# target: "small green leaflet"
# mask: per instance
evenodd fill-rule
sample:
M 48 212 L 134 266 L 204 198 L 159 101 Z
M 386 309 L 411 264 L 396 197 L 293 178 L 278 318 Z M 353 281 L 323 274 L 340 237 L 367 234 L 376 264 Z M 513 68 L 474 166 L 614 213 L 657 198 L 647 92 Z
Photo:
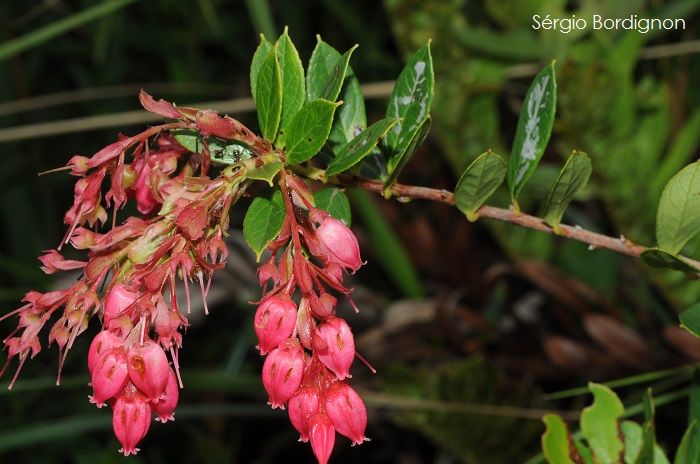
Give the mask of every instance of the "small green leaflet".
M 424 122 L 429 115 L 434 89 L 434 79 L 432 59 L 430 51 L 430 42 L 416 52 L 406 65 L 399 76 L 392 92 L 386 114 L 386 118 L 402 119 L 387 135 L 383 144 L 390 172 L 397 167 L 404 153 L 411 142 L 415 139 L 415 135 L 421 128 Z
M 475 221 L 478 217 L 477 211 L 483 204 L 496 190 L 502 183 L 506 174 L 506 166 L 501 157 L 490 151 L 484 153 L 474 160 L 461 176 L 455 189 L 455 204 L 460 211 L 466 215 L 469 221 Z
M 317 208 L 321 209 L 327 212 L 333 217 L 341 221 L 349 227 L 351 224 L 351 212 L 349 202 L 344 192 L 338 189 L 332 188 L 325 188 L 314 193 L 314 200 Z
M 700 162 L 696 162 L 687 166 L 677 173 L 667 184 L 662 193 L 656 217 L 656 234 L 659 247 L 674 254 L 679 252 L 688 241 L 700 231 Z
M 281 116 L 276 144 L 279 148 L 283 148 L 286 135 L 286 130 L 294 117 L 304 104 L 305 96 L 305 86 L 304 69 L 297 50 L 289 37 L 287 27 L 284 32 L 275 45 L 276 54 L 280 69 L 280 76 L 282 96 L 282 101 Z M 266 137 L 270 140 L 274 139 Z
M 615 393 L 606 386 L 589 382 L 589 388 L 594 397 L 594 402 L 582 411 L 580 422 L 581 430 L 589 445 L 596 462 L 607 463 L 618 462 L 620 454 L 625 447 L 620 437 L 618 427 L 619 419 L 624 412 L 624 407 Z
M 321 150 L 329 135 L 336 107 L 342 102 L 336 103 L 321 99 L 316 99 L 303 107 L 295 116 L 288 127 L 286 140 L 287 162 L 291 164 L 297 164 L 308 160 Z
M 517 197 L 539 162 L 550 138 L 553 126 L 556 107 L 556 86 L 554 66 L 554 61 L 537 75 L 531 85 L 525 97 L 519 118 L 508 168 L 508 185 L 514 205 L 517 209 Z
M 261 41 L 252 59 L 250 76 L 251 92 L 257 106 L 257 92 L 258 74 L 266 57 L 273 47 L 273 45 L 261 34 Z
M 386 196 L 387 191 L 392 187 L 397 180 L 399 174 L 410 160 L 427 136 L 431 123 L 431 117 L 429 114 L 422 122 L 413 135 L 405 149 L 398 158 L 394 167 L 390 172 L 386 180 L 382 186 Z
M 207 138 L 206 141 L 210 151 L 211 161 L 215 163 L 230 165 L 253 157 L 253 153 L 248 146 L 243 143 L 236 140 L 230 140 L 226 141 L 212 136 Z M 203 143 L 199 131 L 184 129 L 178 129 L 171 132 L 177 141 L 188 150 L 193 153 L 201 153 Z
M 329 142 L 336 147 L 341 147 L 350 141 L 367 127 L 366 113 L 364 100 L 358 80 L 354 74 L 351 67 L 348 67 L 344 85 L 341 92 L 341 97 L 344 104 L 339 108 L 337 116 L 334 120 L 331 132 L 329 136 Z
M 657 247 L 647 249 L 641 253 L 640 257 L 644 263 L 652 267 L 659 268 L 666 268 L 680 271 L 691 275 L 694 274 L 700 273 L 700 269 L 684 259 L 682 257 Z
M 546 415 L 542 418 L 546 426 L 546 430 L 542 437 L 542 445 L 543 451 L 548 463 L 555 464 L 576 464 L 570 458 L 570 451 L 573 444 L 573 440 L 568 430 L 566 425 L 560 416 L 551 413 Z
M 331 175 L 337 174 L 353 166 L 359 162 L 372 151 L 379 141 L 395 123 L 399 120 L 387 118 L 377 122 L 362 132 L 338 151 L 335 157 L 329 165 L 326 174 Z
M 280 68 L 276 52 L 276 47 L 273 47 L 266 56 L 261 66 L 257 77 L 256 96 L 255 100 L 257 106 L 259 123 L 263 137 L 274 142 L 280 122 L 282 105 L 282 91 L 280 73 Z
M 243 227 L 243 231 L 246 241 L 252 250 L 256 253 L 258 262 L 261 255 L 271 241 L 275 239 L 281 230 L 285 216 L 284 203 L 280 189 L 275 189 L 271 198 L 263 196 L 257 196 L 252 202 L 248 209 L 244 219 Z
M 310 59 L 307 71 L 307 100 L 311 101 L 317 98 L 322 98 L 331 101 L 335 101 L 339 96 L 347 71 L 351 55 L 358 46 L 357 44 L 341 56 L 339 52 L 329 45 L 321 40 L 320 36 L 317 36 L 318 41 Z
M 696 445 L 693 450 L 693 444 L 696 437 L 697 421 L 698 420 L 692 419 L 682 438 L 674 460 L 674 464 L 685 464 L 697 462 L 700 457 L 699 449 Z
M 564 213 L 569 204 L 575 197 L 586 185 L 590 177 L 592 170 L 592 164 L 587 154 L 575 151 L 569 158 L 552 187 L 545 206 L 543 216 L 544 221 L 558 232 L 560 223 Z
M 681 326 L 697 337 L 700 337 L 700 303 L 695 303 L 680 313 L 679 318 Z
M 278 161 L 275 161 L 268 163 L 247 172 L 246 177 L 250 179 L 267 181 L 270 186 L 273 186 L 273 180 L 283 166 L 282 162 Z

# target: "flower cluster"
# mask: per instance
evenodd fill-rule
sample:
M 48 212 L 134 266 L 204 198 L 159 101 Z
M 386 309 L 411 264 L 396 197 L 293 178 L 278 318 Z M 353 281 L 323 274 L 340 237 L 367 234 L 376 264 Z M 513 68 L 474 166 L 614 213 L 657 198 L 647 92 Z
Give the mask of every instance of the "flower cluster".
M 334 312 L 338 301 L 328 290 L 347 295 L 352 291 L 343 285 L 343 271 L 355 272 L 362 264 L 357 239 L 346 225 L 313 205 L 313 198 L 305 183 L 292 174 L 283 172 L 280 182 L 285 203 L 286 214 L 280 235 L 268 247 L 272 252 L 270 259 L 258 269 L 261 286 L 272 282 L 273 287 L 260 301 L 255 317 L 255 329 L 259 342 L 257 347 L 263 355 L 267 354 L 263 367 L 262 378 L 272 408 L 288 408 L 290 421 L 300 434 L 300 441 L 309 441 L 320 464 L 327 463 L 334 446 L 336 431 L 352 440 L 353 444 L 360 444 L 367 439 L 364 435 L 367 419 L 366 408 L 359 396 L 344 380 L 350 376 L 349 370 L 356 355 L 353 336 L 348 324 Z M 301 297 L 298 306 L 291 297 L 297 289 Z

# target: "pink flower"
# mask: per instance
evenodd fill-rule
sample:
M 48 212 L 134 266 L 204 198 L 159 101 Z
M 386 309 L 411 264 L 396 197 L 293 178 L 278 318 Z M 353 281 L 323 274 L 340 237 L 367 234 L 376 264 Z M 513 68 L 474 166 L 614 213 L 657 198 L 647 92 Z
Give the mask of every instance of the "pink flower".
M 297 320 L 297 306 L 289 295 L 285 294 L 277 294 L 265 299 L 259 306 L 256 312 L 254 322 L 254 328 L 259 340 L 259 344 L 257 347 L 263 355 L 280 345 L 285 340 L 290 337 L 295 327 Z
M 157 415 L 156 420 L 159 420 L 164 423 L 170 420 L 174 420 L 174 411 L 179 399 L 179 385 L 175 374 L 171 368 L 168 375 L 168 381 L 165 388 L 165 397 L 156 403 L 151 403 L 151 410 Z
M 361 398 L 350 386 L 343 382 L 334 382 L 327 391 L 324 405 L 327 414 L 332 420 L 335 430 L 352 440 L 353 444 L 360 444 L 364 441 L 368 440 L 364 435 L 365 430 L 367 423 L 367 413 L 366 408 Z
M 129 350 L 128 357 L 128 368 L 129 376 L 134 385 L 146 395 L 147 400 L 156 403 L 163 396 L 168 380 L 170 369 L 165 352 L 160 346 L 151 340 L 146 340 L 143 345 L 135 345 Z
M 100 357 L 92 373 L 92 378 L 93 394 L 90 398 L 90 402 L 96 404 L 99 409 L 110 399 L 115 397 L 123 391 L 127 384 L 129 377 L 125 350 L 120 346 L 104 352 Z
M 116 400 L 113 407 L 113 428 L 116 436 L 122 445 L 122 449 L 118 450 L 126 455 L 135 454 L 140 450 L 136 446 L 140 440 L 144 438 L 149 429 L 151 421 L 151 409 L 144 396 L 134 385 L 130 384 L 120 396 Z
M 318 413 L 321 404 L 319 387 L 312 385 L 303 387 L 300 391 L 289 400 L 288 405 L 288 412 L 292 425 L 299 431 L 300 435 L 299 441 L 305 442 L 309 441 L 310 418 Z
M 108 350 L 121 345 L 123 341 L 115 335 L 108 331 L 104 330 L 95 336 L 90 346 L 88 354 L 88 364 L 89 372 L 92 373 L 101 355 Z
M 283 410 L 285 404 L 296 392 L 301 382 L 305 364 L 304 354 L 301 346 L 297 340 L 289 339 L 270 352 L 264 363 L 262 373 L 263 384 L 269 395 L 269 403 L 273 409 L 279 407 Z
M 113 286 L 108 292 L 104 300 L 104 322 L 105 326 L 109 326 L 110 322 L 114 319 L 119 317 L 126 313 L 137 316 L 135 309 L 135 303 L 139 296 L 139 293 L 130 291 L 128 286 L 120 283 Z M 132 323 L 139 318 L 131 317 Z
M 318 338 L 314 343 L 314 353 L 324 365 L 334 372 L 339 380 L 350 377 L 349 371 L 355 356 L 355 348 L 353 335 L 347 323 L 342 318 L 334 317 L 317 326 L 315 334 Z
M 327 464 L 333 449 L 335 440 L 335 431 L 331 419 L 325 414 L 321 412 L 312 416 L 309 421 L 309 437 L 314 454 L 317 459 L 319 464 Z
M 363 263 L 360 257 L 360 253 L 358 241 L 352 231 L 342 222 L 332 217 L 326 217 L 316 231 L 316 236 L 325 253 L 325 259 L 330 263 L 338 264 L 355 272 Z

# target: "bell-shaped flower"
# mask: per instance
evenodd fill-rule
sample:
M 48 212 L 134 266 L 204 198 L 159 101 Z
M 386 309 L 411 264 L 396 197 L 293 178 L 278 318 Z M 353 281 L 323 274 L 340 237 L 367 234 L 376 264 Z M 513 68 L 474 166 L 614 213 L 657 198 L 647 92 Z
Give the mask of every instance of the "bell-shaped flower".
M 303 349 L 297 340 L 288 339 L 287 340 L 271 351 L 264 363 L 262 371 L 262 378 L 263 384 L 269 396 L 268 404 L 275 408 L 284 409 L 284 405 L 297 391 L 301 382 L 304 370 L 305 362 Z
M 144 438 L 149 429 L 151 421 L 151 408 L 144 395 L 134 386 L 131 383 L 120 396 L 116 400 L 113 406 L 113 428 L 116 436 L 123 447 L 118 451 L 125 455 L 136 454 L 139 450 L 136 446 L 140 440 Z
M 93 394 L 90 398 L 90 402 L 96 404 L 98 408 L 102 408 L 106 401 L 119 395 L 125 388 L 129 379 L 129 374 L 127 364 L 127 358 L 125 350 L 120 346 L 106 351 L 99 357 L 92 373 L 92 380 Z
M 363 263 L 360 256 L 359 244 L 353 232 L 341 221 L 332 217 L 326 217 L 316 231 L 316 237 L 325 253 L 325 259 L 330 263 L 338 264 L 355 272 Z
M 109 331 L 103 330 L 95 336 L 89 348 L 88 355 L 88 368 L 90 373 L 92 373 L 101 355 L 108 350 L 121 345 L 123 343 L 121 339 Z
M 291 398 L 288 403 L 288 412 L 290 421 L 300 434 L 299 441 L 308 442 L 309 436 L 310 418 L 319 412 L 319 408 L 321 404 L 320 393 L 318 386 L 312 385 L 308 385 L 303 387 L 300 391 Z
M 151 403 L 151 410 L 157 415 L 156 420 L 164 423 L 170 420 L 174 420 L 174 411 L 177 405 L 179 398 L 179 386 L 177 378 L 173 370 L 170 368 L 168 376 L 168 381 L 165 388 L 165 397 L 155 403 Z
M 333 424 L 330 418 L 322 412 L 318 412 L 309 419 L 309 438 L 313 452 L 317 459 L 319 464 L 327 464 L 334 447 L 335 437 L 335 432 Z
M 256 312 L 254 322 L 254 328 L 259 340 L 259 344 L 257 347 L 263 355 L 269 352 L 278 346 L 285 340 L 291 336 L 297 321 L 297 306 L 289 295 L 285 294 L 275 294 L 261 302 Z
M 347 323 L 342 318 L 334 317 L 325 321 L 316 328 L 315 335 L 317 338 L 314 342 L 314 353 L 323 364 L 336 374 L 338 381 L 350 376 L 349 371 L 355 356 L 355 348 L 353 335 Z
M 368 440 L 364 435 L 365 430 L 367 423 L 367 413 L 365 405 L 359 395 L 348 385 L 344 382 L 337 381 L 331 384 L 327 391 L 324 404 L 326 413 L 332 420 L 335 430 L 352 440 L 353 444 L 360 444 L 364 441 Z
M 158 402 L 163 395 L 167 384 L 170 370 L 166 355 L 162 348 L 157 344 L 151 340 L 147 340 L 141 345 L 135 345 L 129 350 L 128 357 L 128 366 L 129 376 L 134 385 L 144 393 L 148 401 L 154 402 Z
M 104 312 L 103 314 L 105 327 L 109 325 L 112 320 L 121 316 L 128 312 L 133 323 L 138 319 L 138 314 L 134 311 L 135 303 L 139 296 L 139 293 L 130 291 L 128 286 L 120 283 L 114 285 L 107 294 L 104 300 Z

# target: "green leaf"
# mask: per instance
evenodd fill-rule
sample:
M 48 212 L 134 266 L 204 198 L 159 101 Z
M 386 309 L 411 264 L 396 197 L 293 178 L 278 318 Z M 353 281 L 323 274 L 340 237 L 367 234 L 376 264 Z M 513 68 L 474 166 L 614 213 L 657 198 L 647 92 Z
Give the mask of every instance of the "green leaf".
M 346 195 L 342 190 L 331 188 L 325 188 L 314 193 L 314 200 L 317 208 L 321 209 L 327 212 L 333 217 L 343 222 L 349 227 L 351 224 L 351 214 L 350 205 Z
M 316 99 L 303 107 L 292 120 L 287 130 L 286 148 L 288 164 L 297 164 L 306 161 L 315 155 L 324 145 L 329 135 L 335 109 L 340 104 L 321 99 Z
M 697 427 L 697 420 L 692 420 L 684 434 L 676 453 L 674 460 L 674 464 L 692 464 L 697 462 L 700 457 L 699 453 L 700 449 L 699 447 L 695 446 L 695 454 L 691 454 L 692 443 L 696 440 L 696 434 L 695 430 Z
M 692 305 L 679 314 L 679 319 L 682 327 L 690 332 L 697 337 L 700 337 L 700 302 Z
M 394 168 L 390 172 L 383 186 L 383 190 L 386 192 L 396 181 L 400 173 L 426 138 L 430 128 L 431 122 L 431 118 L 429 114 L 422 122 L 413 135 L 401 156 L 397 160 Z
M 280 123 L 282 104 L 282 91 L 280 73 L 280 67 L 274 46 L 266 56 L 259 71 L 257 78 L 256 97 L 255 99 L 258 112 L 258 119 L 263 137 L 271 141 L 274 141 Z
M 542 418 L 546 426 L 546 430 L 542 437 L 542 449 L 548 463 L 553 464 L 576 464 L 570 457 L 570 451 L 573 444 L 573 440 L 566 425 L 560 416 L 551 413 L 546 415 Z
M 271 43 L 261 34 L 261 41 L 254 54 L 251 65 L 250 78 L 251 92 L 257 106 L 257 91 L 258 75 L 261 68 L 266 57 L 273 47 L 273 44 Z
M 246 175 L 247 178 L 266 181 L 271 186 L 273 186 L 273 180 L 283 166 L 283 163 L 279 161 L 273 161 L 259 167 L 249 171 Z
M 279 127 L 279 136 L 276 145 L 283 148 L 286 134 L 286 130 L 294 117 L 299 111 L 304 104 L 305 96 L 305 82 L 303 66 L 296 49 L 288 35 L 287 27 L 276 43 L 276 53 L 280 69 L 280 76 L 282 92 L 282 104 L 281 117 Z
M 244 219 L 243 230 L 246 241 L 252 250 L 256 253 L 258 262 L 262 253 L 271 241 L 277 237 L 282 227 L 285 216 L 285 210 L 282 195 L 279 189 L 275 189 L 271 197 L 262 196 L 258 196 L 254 199 L 249 207 Z
M 601 464 L 618 463 L 624 449 L 624 445 L 619 436 L 618 421 L 624 412 L 624 407 L 615 393 L 609 387 L 590 382 L 589 388 L 594 397 L 594 403 L 582 411 L 580 422 L 581 430 L 590 447 L 595 461 Z
M 508 184 L 514 204 L 517 208 L 517 197 L 539 162 L 549 141 L 553 126 L 556 107 L 556 86 L 554 66 L 554 62 L 539 73 L 533 81 L 525 97 L 519 118 L 514 142 L 509 162 L 508 177 Z
M 358 46 L 357 44 L 341 56 L 339 52 L 329 45 L 321 40 L 320 36 L 317 36 L 317 44 L 313 52 L 308 66 L 307 77 L 307 100 L 311 101 L 318 98 L 334 101 L 338 98 L 346 75 L 351 55 Z
M 355 165 L 371 152 L 379 141 L 398 120 L 388 118 L 379 121 L 360 133 L 359 135 L 345 145 L 336 155 L 329 165 L 326 174 L 333 175 L 341 172 Z
M 546 223 L 558 231 L 560 222 L 567 207 L 574 198 L 583 188 L 589 180 L 592 170 L 591 162 L 589 158 L 585 153 L 574 151 L 566 163 L 552 187 L 546 205 L 544 209 L 543 218 Z
M 329 136 L 329 142 L 335 146 L 342 146 L 349 142 L 363 130 L 367 127 L 366 113 L 364 100 L 358 80 L 354 74 L 351 67 L 348 68 L 341 96 L 343 104 L 339 109 L 337 116 L 334 121 L 331 132 Z
M 461 176 L 455 188 L 455 204 L 460 211 L 465 214 L 470 221 L 475 221 L 479 216 L 475 213 L 496 190 L 500 186 L 504 179 L 506 174 L 506 166 L 501 157 L 490 151 L 484 153 L 474 160 Z
M 678 253 L 687 242 L 700 231 L 700 162 L 696 162 L 687 166 L 675 175 L 666 185 L 662 193 L 657 213 L 656 224 L 656 234 L 659 247 L 673 253 Z
M 644 431 L 641 425 L 632 421 L 622 421 L 620 428 L 624 437 L 625 448 L 624 453 L 624 463 L 634 464 L 638 456 L 644 440 Z
M 693 372 L 691 380 L 689 399 L 689 408 L 688 423 L 690 424 L 700 422 L 700 370 L 696 368 Z M 694 427 L 688 448 L 688 455 L 695 458 L 695 459 L 688 462 L 697 463 L 700 455 L 700 427 Z
M 415 138 L 415 134 L 420 130 L 429 114 L 433 96 L 434 82 L 433 66 L 430 50 L 430 42 L 416 52 L 406 65 L 399 76 L 392 92 L 386 114 L 387 118 L 402 119 L 387 135 L 383 144 L 386 155 L 390 174 L 398 166 L 407 148 Z
M 656 247 L 647 249 L 641 253 L 640 257 L 644 263 L 652 267 L 661 268 L 666 268 L 681 271 L 690 274 L 695 274 L 700 273 L 700 270 L 682 257 Z

